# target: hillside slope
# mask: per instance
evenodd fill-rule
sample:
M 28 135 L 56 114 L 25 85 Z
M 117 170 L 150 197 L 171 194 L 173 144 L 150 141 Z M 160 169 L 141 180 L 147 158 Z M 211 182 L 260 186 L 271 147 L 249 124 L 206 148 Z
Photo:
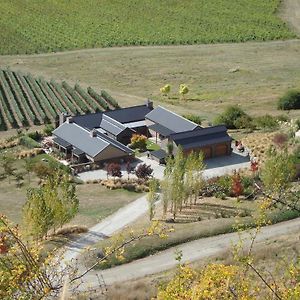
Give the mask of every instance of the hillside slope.
M 294 35 L 277 15 L 280 0 L 270 0 L 266 1 L 256 0 L 210 0 L 191 0 L 187 1 L 173 0 L 129 0 L 125 1 L 119 0 L 90 0 L 86 1 L 80 0 L 48 0 L 44 1 L 34 0 L 29 1 L 19 0 L 2 0 L 0 6 L 1 10 L 0 27 L 0 54 L 36 53 L 88 48 L 133 45 L 195 44 L 206 43 L 231 42 L 240 42 L 252 40 L 271 40 L 292 38 Z

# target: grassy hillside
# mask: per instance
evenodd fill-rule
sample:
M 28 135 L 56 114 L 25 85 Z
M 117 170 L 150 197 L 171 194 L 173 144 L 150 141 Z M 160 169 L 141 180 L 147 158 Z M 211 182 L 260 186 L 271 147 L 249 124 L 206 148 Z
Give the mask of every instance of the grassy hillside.
M 161 104 L 180 114 L 187 113 L 196 113 L 207 119 L 212 120 L 229 105 L 239 105 L 251 115 L 263 115 L 267 113 L 275 115 L 282 114 L 277 109 L 277 99 L 289 88 L 300 89 L 300 40 L 286 41 L 203 45 L 156 47 L 137 47 L 107 48 L 38 55 L 2 56 L 0 60 L 0 68 L 8 66 L 13 70 L 19 70 L 25 73 L 29 72 L 48 79 L 54 78 L 58 81 L 66 80 L 73 85 L 77 82 L 83 87 L 93 86 L 107 89 L 124 106 L 137 105 L 143 103 L 147 97 L 155 100 L 155 104 Z M 186 83 L 190 90 L 186 97 L 186 101 L 179 101 L 178 88 L 180 83 Z M 170 99 L 161 96 L 159 89 L 166 83 L 171 85 Z M 290 116 L 299 116 L 299 111 L 289 111 Z M 229 71 L 236 68 L 236 72 Z
M 0 69 L 0 130 L 15 128 L 26 126 L 32 126 L 36 124 L 40 124 L 57 121 L 58 117 L 61 112 L 67 112 L 73 115 L 117 108 L 119 106 L 114 99 L 103 90 L 99 96 L 90 86 L 86 91 L 77 84 L 72 88 L 67 82 L 58 83 L 52 80 L 49 83 L 42 78 L 33 78 L 30 74 L 24 75 L 20 73 Z
M 0 54 L 36 53 L 58 51 L 73 49 L 130 45 L 148 45 L 216 43 L 221 42 L 240 42 L 252 40 L 270 40 L 290 38 L 294 36 L 276 14 L 281 0 L 234 0 L 191 0 L 187 1 L 173 0 L 144 0 L 140 1 L 132 0 L 71 0 L 47 0 L 43 1 L 37 0 L 26 1 L 22 0 L 2 0 L 0 4 L 1 11 L 0 28 Z

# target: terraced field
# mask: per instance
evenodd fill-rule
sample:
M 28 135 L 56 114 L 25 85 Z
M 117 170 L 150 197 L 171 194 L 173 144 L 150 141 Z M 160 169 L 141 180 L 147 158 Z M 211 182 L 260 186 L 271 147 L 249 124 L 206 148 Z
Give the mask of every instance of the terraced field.
M 280 8 L 281 0 L 209 0 L 191 0 L 187 1 L 173 0 L 144 0 L 140 1 L 132 0 L 87 0 L 47 0 L 43 1 L 37 0 L 26 1 L 22 0 L 1 0 L 0 37 L 0 54 L 25 54 L 64 51 L 62 50 L 131 45 L 164 45 L 214 43 L 275 40 L 293 38 L 295 36 L 280 18 L 277 12 Z
M 41 78 L 35 78 L 29 74 L 26 75 L 8 70 L 0 70 L 0 130 L 4 130 L 14 128 L 20 128 L 24 126 L 31 126 L 35 124 L 52 123 L 56 122 L 60 113 L 65 112 L 74 115 L 105 110 L 114 109 L 119 107 L 118 103 L 105 91 L 101 91 L 101 94 L 96 93 L 90 86 L 86 90 L 77 84 L 73 87 L 66 82 L 58 83 L 53 80 L 49 82 Z

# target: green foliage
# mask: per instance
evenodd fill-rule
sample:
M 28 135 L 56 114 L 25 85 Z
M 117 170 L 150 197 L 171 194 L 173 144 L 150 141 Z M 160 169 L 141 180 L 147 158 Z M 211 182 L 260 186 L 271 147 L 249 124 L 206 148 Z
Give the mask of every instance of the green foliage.
M 43 132 L 46 136 L 50 136 L 52 135 L 52 131 L 55 129 L 53 125 L 51 124 L 46 124 L 43 130 Z
M 201 125 L 201 124 L 203 120 L 204 119 L 200 116 L 195 114 L 183 114 L 185 115 L 181 115 L 185 118 L 199 125 Z
M 266 114 L 266 115 L 258 117 L 257 116 L 254 120 L 254 124 L 255 124 L 257 128 L 262 129 L 276 129 L 279 127 L 278 118 L 279 117 L 274 117 L 270 115 Z M 280 119 L 282 119 L 281 117 Z
M 20 137 L 20 144 L 26 146 L 28 148 L 40 148 L 41 146 L 40 142 L 39 144 L 38 142 L 27 135 Z
M 265 187 L 270 193 L 279 195 L 283 192 L 289 187 L 291 182 L 294 178 L 296 172 L 295 167 L 292 156 L 287 153 L 287 151 L 280 152 L 273 149 L 269 152 L 269 156 L 265 163 L 260 176 L 263 183 Z
M 277 105 L 279 110 L 280 109 L 283 110 L 300 109 L 300 91 L 296 90 L 288 90 L 285 95 L 282 96 L 279 100 Z
M 250 122 L 251 122 L 251 118 L 240 108 L 235 106 L 230 106 L 225 109 L 226 110 L 215 119 L 214 124 L 218 125 L 222 124 L 226 126 L 227 128 L 231 129 L 248 127 Z
M 42 78 L 37 79 L 29 74 L 25 76 L 20 73 L 7 70 L 6 71 L 0 70 L 0 104 L 1 109 L 0 116 L 0 130 L 5 130 L 14 127 L 20 128 L 28 125 L 48 123 L 54 123 L 61 112 L 67 112 L 75 115 L 79 113 L 99 111 L 103 109 L 109 109 L 108 102 L 114 107 L 119 107 L 117 103 L 109 94 L 105 92 L 103 97 L 98 94 L 90 88 L 86 91 L 77 84 L 73 88 L 66 82 L 59 84 L 52 80 L 48 83 Z M 47 127 L 48 133 L 50 133 L 50 127 Z
M 280 1 L 276 0 L 263 1 L 259 0 L 246 1 L 242 0 L 231 1 L 225 0 L 212 1 L 200 0 L 191 0 L 184 6 L 180 0 L 168 1 L 151 0 L 137 1 L 133 0 L 123 1 L 117 1 L 101 0 L 101 9 L 97 8 L 99 1 L 93 0 L 87 2 L 62 0 L 58 1 L 27 1 L 25 6 L 24 1 L 20 0 L 11 1 L 7 0 L 1 0 L 1 8 L 0 35 L 1 39 L 0 54 L 23 54 L 60 51 L 71 49 L 105 47 L 131 45 L 150 45 L 214 43 L 276 40 L 296 37 L 276 14 Z M 58 18 L 61 14 L 64 18 Z
M 109 103 L 115 108 L 120 108 L 120 107 L 117 101 L 110 95 L 104 90 L 101 91 L 101 96 Z
M 109 108 L 108 104 L 106 102 L 103 98 L 103 97 L 98 94 L 90 87 L 88 87 L 87 91 L 89 95 L 97 101 L 100 106 L 106 110 L 110 109 Z
M 63 225 L 71 220 L 75 216 L 78 211 L 79 203 L 75 190 L 75 186 L 69 180 L 67 176 L 61 174 L 57 174 L 54 176 L 50 176 L 41 187 L 29 189 L 27 195 L 27 200 L 23 209 L 23 221 L 27 231 L 27 233 L 36 239 L 40 239 L 46 236 L 50 229 L 54 229 Z

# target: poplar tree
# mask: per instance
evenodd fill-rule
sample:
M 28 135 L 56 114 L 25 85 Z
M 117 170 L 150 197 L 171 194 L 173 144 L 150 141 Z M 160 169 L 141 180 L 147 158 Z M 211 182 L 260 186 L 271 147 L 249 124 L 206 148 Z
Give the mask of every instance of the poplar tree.
M 78 199 L 76 195 L 75 186 L 71 183 L 66 175 L 58 174 L 54 176 L 49 177 L 41 187 L 29 190 L 27 194 L 27 200 L 23 209 L 23 221 L 29 235 L 31 235 L 35 238 L 40 239 L 46 236 L 50 229 L 56 230 L 57 227 L 61 227 L 72 219 L 78 211 L 79 203 Z
M 147 197 L 149 208 L 149 215 L 150 221 L 152 220 L 155 214 L 155 201 L 156 203 L 159 199 L 158 191 L 159 187 L 159 183 L 158 180 L 154 179 L 151 179 L 149 183 L 149 193 L 148 191 Z

